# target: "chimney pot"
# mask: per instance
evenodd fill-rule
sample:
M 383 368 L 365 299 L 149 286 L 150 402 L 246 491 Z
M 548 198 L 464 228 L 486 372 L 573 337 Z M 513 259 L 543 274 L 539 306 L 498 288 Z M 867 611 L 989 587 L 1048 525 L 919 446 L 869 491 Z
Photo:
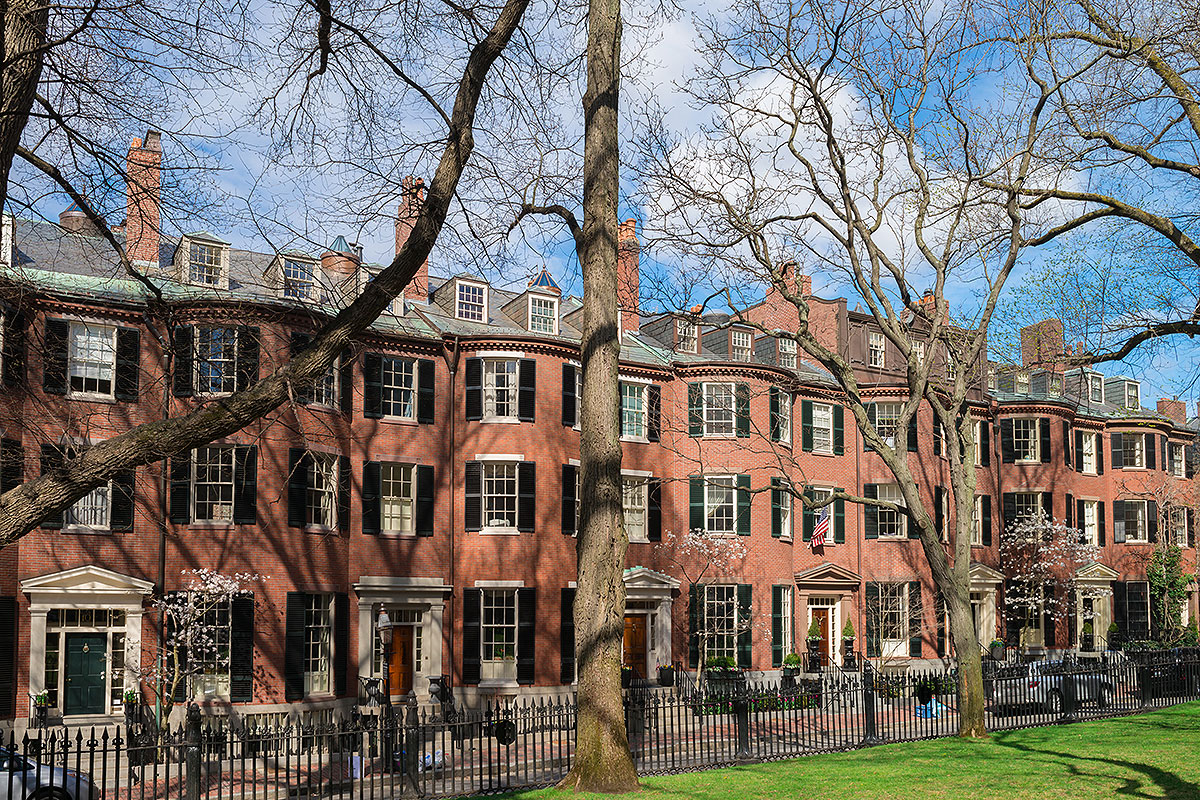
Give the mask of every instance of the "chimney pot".
M 405 176 L 401 183 L 401 197 L 395 221 L 395 254 L 399 254 L 409 239 L 421 212 L 425 197 L 424 179 L 412 176 Z M 403 294 L 405 298 L 422 302 L 428 302 L 429 281 L 428 276 L 428 259 L 426 259 L 405 288 Z
M 126 162 L 127 195 L 126 238 L 126 253 L 133 263 L 142 267 L 156 268 L 159 264 L 159 248 L 161 235 L 160 220 L 160 171 L 162 154 L 160 136 L 157 131 L 148 130 L 144 141 L 137 138 L 132 140 Z

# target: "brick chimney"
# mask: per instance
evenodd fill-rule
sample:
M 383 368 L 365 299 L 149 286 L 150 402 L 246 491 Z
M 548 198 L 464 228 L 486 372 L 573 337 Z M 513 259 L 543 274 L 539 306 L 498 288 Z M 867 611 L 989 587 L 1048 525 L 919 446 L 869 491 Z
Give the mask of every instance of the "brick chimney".
M 1162 398 L 1157 401 L 1157 409 L 1158 413 L 1172 420 L 1181 424 L 1186 424 L 1186 403 L 1177 399 L 1168 399 Z
M 127 255 L 136 266 L 154 268 L 159 267 L 160 223 L 160 171 L 162 155 L 160 133 L 149 129 L 144 140 L 135 138 L 131 142 L 127 157 L 127 213 L 125 225 Z
M 1061 372 L 1063 367 L 1060 361 L 1065 352 L 1063 324 L 1059 319 L 1047 319 L 1021 329 L 1021 348 L 1023 365 L 1027 367 L 1033 366 Z
M 425 198 L 425 185 L 423 179 L 407 175 L 402 181 L 402 195 L 395 221 L 395 254 L 399 254 L 409 238 L 421 211 Z M 403 296 L 407 299 L 422 302 L 428 302 L 429 294 L 428 264 L 427 258 L 404 289 Z
M 636 232 L 636 220 L 631 218 L 621 223 L 619 227 L 617 268 L 618 272 L 618 307 L 621 313 L 621 331 L 638 331 L 640 327 L 640 246 Z

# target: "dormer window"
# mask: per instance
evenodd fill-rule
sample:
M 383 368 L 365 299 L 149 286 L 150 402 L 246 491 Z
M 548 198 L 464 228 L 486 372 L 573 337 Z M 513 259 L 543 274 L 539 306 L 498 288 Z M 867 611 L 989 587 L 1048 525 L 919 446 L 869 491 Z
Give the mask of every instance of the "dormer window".
M 989 391 L 996 391 L 996 370 L 993 365 L 989 365 L 987 369 L 987 385 Z
M 918 342 L 913 342 L 913 351 L 919 368 L 924 366 L 926 354 L 926 346 L 924 342 Z
M 300 260 L 293 258 L 282 258 L 283 290 L 284 297 L 290 299 L 304 300 L 317 299 L 315 272 L 315 263 Z
M 486 322 L 486 301 L 487 289 L 486 285 L 462 281 L 458 281 L 456 296 L 456 315 L 457 319 L 482 322 Z
M 1027 394 L 1030 390 L 1030 375 L 1025 369 L 1017 372 L 1015 379 L 1016 394 Z
M 885 341 L 882 333 L 874 332 L 869 332 L 868 337 L 868 365 L 871 367 L 882 368 L 885 364 Z
M 530 295 L 529 304 L 528 328 L 530 332 L 554 335 L 558 333 L 558 298 Z
M 1128 381 L 1125 384 L 1125 408 L 1132 410 L 1140 410 L 1140 386 L 1138 382 Z
M 695 323 L 687 320 L 676 320 L 677 345 L 676 349 L 681 352 L 696 352 L 697 348 L 697 328 Z
M 217 287 L 224 287 L 223 246 L 195 241 L 191 241 L 188 245 L 188 282 L 197 285 Z
M 796 355 L 797 353 L 795 341 L 790 339 L 780 339 L 778 343 L 779 355 L 779 363 L 782 368 L 795 369 L 797 365 Z
M 1060 396 L 1063 392 L 1063 377 L 1058 374 L 1051 374 L 1049 381 L 1049 390 L 1052 395 Z
M 1089 395 L 1091 403 L 1102 404 L 1105 402 L 1104 383 L 1103 376 L 1097 373 L 1088 373 L 1087 377 L 1089 390 Z
M 733 360 L 742 361 L 747 362 L 751 360 L 751 356 L 753 345 L 753 334 L 749 331 L 733 330 L 731 333 L 731 355 Z

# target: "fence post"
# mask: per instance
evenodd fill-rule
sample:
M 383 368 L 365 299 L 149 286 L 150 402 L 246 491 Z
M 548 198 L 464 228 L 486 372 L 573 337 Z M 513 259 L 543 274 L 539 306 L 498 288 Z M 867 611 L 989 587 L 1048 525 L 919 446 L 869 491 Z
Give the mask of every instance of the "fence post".
M 185 765 L 186 773 L 185 796 L 186 800 L 199 800 L 200 792 L 201 744 L 200 709 L 195 703 L 190 703 L 187 707 L 185 729 Z
M 1152 691 L 1151 668 L 1149 664 L 1144 661 L 1140 661 L 1137 665 L 1137 673 L 1141 698 L 1141 707 L 1143 710 L 1149 708 L 1152 703 Z
M 1079 721 L 1076 714 L 1077 706 L 1077 691 L 1076 674 L 1071 667 L 1066 667 L 1062 676 L 1061 691 L 1062 702 L 1061 715 L 1058 721 L 1061 724 L 1067 724 L 1074 723 Z
M 421 757 L 420 750 L 420 734 L 418 721 L 416 693 L 410 691 L 406 700 L 405 725 L 405 744 L 404 757 L 405 769 L 414 792 L 419 796 L 421 794 L 417 775 L 418 765 Z
M 862 683 L 864 734 L 860 746 L 867 747 L 883 743 L 877 732 L 875 708 L 874 672 L 869 661 L 864 659 L 862 665 Z
M 733 697 L 733 707 L 737 744 L 736 758 L 740 761 L 751 760 L 749 741 L 749 717 L 748 686 L 738 690 Z

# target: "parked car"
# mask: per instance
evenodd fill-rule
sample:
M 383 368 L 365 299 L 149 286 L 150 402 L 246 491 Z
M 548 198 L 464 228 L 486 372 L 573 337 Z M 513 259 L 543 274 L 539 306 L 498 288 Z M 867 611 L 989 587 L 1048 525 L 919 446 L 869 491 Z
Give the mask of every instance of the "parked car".
M 1178 658 L 1153 662 L 1148 664 L 1150 688 L 1150 696 L 1157 698 L 1182 695 L 1187 696 L 1200 697 L 1200 666 L 1195 662 L 1184 662 Z
M 0 747 L 0 800 L 99 800 L 100 793 L 87 774 L 73 769 L 43 764 L 9 749 Z
M 1106 708 L 1111 702 L 1116 689 L 1108 675 L 1075 665 L 1067 665 L 1059 661 L 1043 661 L 1024 664 L 1017 664 L 998 669 L 985 683 L 985 695 L 993 712 L 1012 709 L 1035 707 L 1051 714 L 1062 713 L 1065 681 L 1072 682 L 1076 704 L 1095 703 L 1098 708 Z

